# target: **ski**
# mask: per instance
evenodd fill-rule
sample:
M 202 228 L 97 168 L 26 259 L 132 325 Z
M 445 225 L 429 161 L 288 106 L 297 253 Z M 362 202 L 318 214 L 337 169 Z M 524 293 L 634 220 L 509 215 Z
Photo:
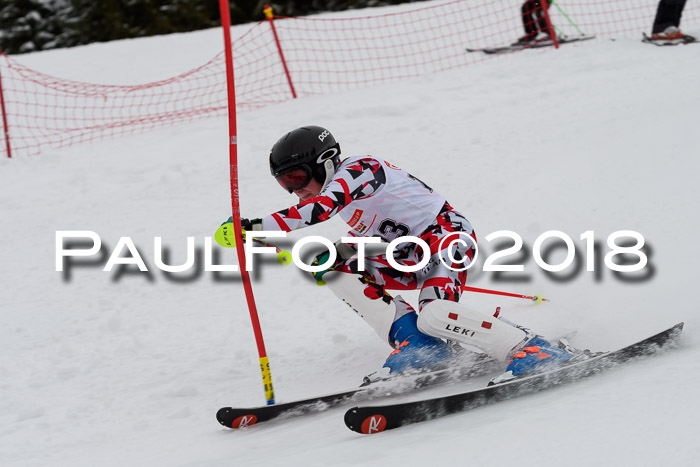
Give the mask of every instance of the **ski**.
M 314 397 L 307 399 L 288 402 L 265 406 L 246 408 L 223 407 L 217 411 L 216 416 L 218 422 L 223 426 L 229 428 L 238 429 L 274 419 L 284 414 L 295 414 L 300 415 L 315 412 L 319 412 L 335 406 L 359 396 L 369 390 L 361 388 L 357 389 Z
M 372 434 L 414 423 L 425 421 L 492 403 L 539 391 L 565 383 L 574 381 L 601 372 L 621 363 L 629 361 L 639 357 L 652 355 L 659 349 L 675 342 L 681 333 L 684 323 L 680 323 L 651 337 L 614 351 L 606 352 L 586 360 L 567 365 L 563 365 L 553 370 L 479 389 L 447 396 L 391 405 L 353 407 L 346 412 L 344 420 L 347 427 L 356 432 L 364 434 Z
M 466 52 L 482 52 L 489 55 L 499 54 L 519 51 L 529 49 L 547 47 L 554 45 L 553 41 L 548 39 L 546 40 L 527 44 L 517 45 L 512 45 L 496 47 L 476 48 L 467 48 Z M 563 38 L 559 39 L 559 45 L 564 44 L 589 40 L 594 39 L 596 36 L 581 36 L 577 37 Z
M 683 44 L 687 44 L 694 43 L 698 42 L 696 38 L 692 36 L 686 35 L 679 39 L 659 40 L 652 40 L 651 37 L 647 36 L 646 33 L 642 33 L 643 35 L 642 42 L 651 44 L 662 47 L 665 46 L 673 46 Z
M 446 369 L 401 376 L 370 383 L 355 389 L 299 400 L 278 404 L 246 408 L 224 407 L 218 410 L 216 416 L 217 420 L 222 426 L 235 429 L 247 427 L 284 416 L 296 416 L 321 412 L 345 403 L 377 399 L 416 390 L 426 389 L 437 385 L 464 380 L 492 373 L 502 367 L 502 363 L 483 357 L 479 354 L 476 361 L 469 365 Z

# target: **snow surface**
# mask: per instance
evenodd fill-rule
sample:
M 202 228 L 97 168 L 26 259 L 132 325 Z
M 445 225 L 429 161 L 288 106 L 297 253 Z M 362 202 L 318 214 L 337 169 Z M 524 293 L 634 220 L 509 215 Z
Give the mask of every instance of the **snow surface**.
M 488 311 L 501 304 L 505 316 L 550 336 L 577 330 L 573 344 L 598 350 L 620 347 L 683 320 L 687 326 L 679 349 L 568 386 L 366 438 L 347 430 L 341 421 L 346 406 L 315 416 L 236 431 L 220 428 L 213 415 L 223 405 L 250 406 L 264 403 L 254 339 L 238 274 L 197 272 L 167 275 L 155 267 L 153 237 L 162 236 L 172 264 L 184 263 L 186 237 L 195 236 L 199 249 L 230 212 L 226 119 L 211 120 L 0 163 L 0 284 L 0 466 L 197 466 L 454 465 L 687 466 L 700 464 L 700 389 L 697 297 L 699 132 L 700 46 L 658 48 L 630 38 L 566 46 L 557 51 L 527 51 L 451 72 L 373 88 L 293 101 L 238 116 L 242 215 L 258 217 L 293 203 L 269 175 L 267 157 L 270 146 L 285 132 L 303 124 L 320 124 L 332 130 L 347 155 L 371 153 L 405 168 L 445 195 L 474 224 L 485 254 L 494 250 L 483 237 L 504 228 L 519 233 L 530 248 L 539 234 L 558 229 L 574 238 L 580 259 L 585 259 L 585 245 L 578 235 L 591 229 L 605 254 L 605 237 L 619 229 L 642 232 L 651 250 L 647 276 L 636 282 L 623 281 L 598 261 L 595 272 L 565 270 L 561 281 L 543 274 L 528 252 L 524 281 L 473 271 L 471 285 L 527 293 L 541 293 L 553 302 L 537 306 L 523 301 L 467 293 L 465 302 Z M 381 365 L 390 351 L 358 317 L 298 270 L 262 260 L 258 265 L 254 286 L 278 402 L 350 388 Z M 108 43 L 17 57 L 21 62 L 51 74 L 94 82 L 144 82 L 174 75 L 204 62 L 220 50 L 219 31 L 211 31 Z M 55 236 L 57 230 L 91 230 L 101 235 L 105 257 L 64 274 L 55 271 Z M 121 236 L 131 236 L 151 273 L 101 271 Z M 348 230 L 338 218 L 293 236 L 317 234 L 334 240 Z M 430 392 L 443 393 L 484 384 L 482 380 Z M 235 263 L 234 253 L 217 249 L 223 262 Z

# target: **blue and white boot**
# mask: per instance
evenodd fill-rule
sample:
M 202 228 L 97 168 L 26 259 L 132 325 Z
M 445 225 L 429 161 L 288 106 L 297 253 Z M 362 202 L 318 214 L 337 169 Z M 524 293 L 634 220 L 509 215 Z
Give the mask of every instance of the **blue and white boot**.
M 430 336 L 419 331 L 417 327 L 417 315 L 414 311 L 403 316 L 394 322 L 390 330 L 389 337 L 395 344 L 395 349 L 389 356 L 381 369 L 365 377 L 365 385 L 399 373 L 421 370 L 430 370 L 438 368 L 452 358 L 453 353 L 449 345 L 444 341 L 438 338 Z
M 493 379 L 489 382 L 489 386 L 506 382 L 518 378 L 540 373 L 564 363 L 572 359 L 574 355 L 571 348 L 563 348 L 553 344 L 539 336 L 535 336 L 524 344 L 523 346 L 512 355 L 504 373 Z

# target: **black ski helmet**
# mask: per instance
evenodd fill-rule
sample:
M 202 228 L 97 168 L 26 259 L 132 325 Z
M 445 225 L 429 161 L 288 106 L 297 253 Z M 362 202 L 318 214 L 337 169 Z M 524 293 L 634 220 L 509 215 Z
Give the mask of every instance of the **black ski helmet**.
M 277 141 L 271 149 L 269 161 L 271 173 L 290 193 L 294 191 L 290 186 L 284 184 L 280 178 L 287 174 L 298 169 L 303 170 L 307 176 L 306 184 L 312 177 L 325 187 L 334 175 L 340 163 L 340 147 L 333 136 L 327 129 L 317 126 L 304 126 L 288 133 Z

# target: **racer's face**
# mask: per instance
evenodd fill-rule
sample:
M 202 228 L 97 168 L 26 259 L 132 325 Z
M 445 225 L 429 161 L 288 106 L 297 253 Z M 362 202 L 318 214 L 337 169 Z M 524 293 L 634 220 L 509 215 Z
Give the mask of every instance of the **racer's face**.
M 299 197 L 301 201 L 305 201 L 311 198 L 317 196 L 321 192 L 322 188 L 321 183 L 312 178 L 307 185 L 302 188 L 293 191 L 295 195 Z

